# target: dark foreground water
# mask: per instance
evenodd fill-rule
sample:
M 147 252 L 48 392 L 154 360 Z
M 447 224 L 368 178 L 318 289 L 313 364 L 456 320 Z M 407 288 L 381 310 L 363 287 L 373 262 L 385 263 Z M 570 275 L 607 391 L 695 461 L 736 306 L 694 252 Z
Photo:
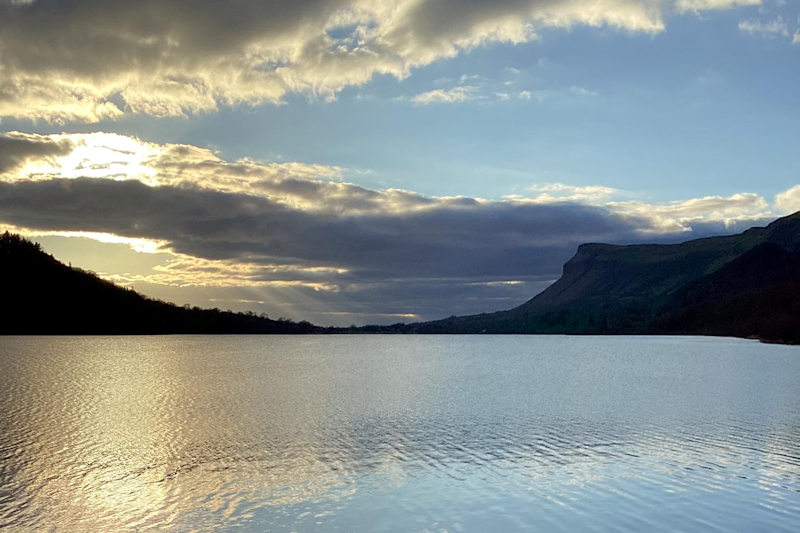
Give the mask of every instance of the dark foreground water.
M 754 342 L 703 338 L 374 336 L 298 337 L 211 337 L 0 338 L 0 527 L 12 531 L 258 531 L 294 532 L 739 531 L 800 531 L 800 348 L 762 345 Z

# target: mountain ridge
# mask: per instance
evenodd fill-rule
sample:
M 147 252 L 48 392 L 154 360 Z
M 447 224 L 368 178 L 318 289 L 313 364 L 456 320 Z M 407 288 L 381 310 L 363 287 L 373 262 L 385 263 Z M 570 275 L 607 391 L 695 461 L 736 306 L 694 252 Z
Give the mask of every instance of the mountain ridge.
M 756 338 L 769 342 L 800 343 L 800 212 L 735 235 L 707 237 L 676 244 L 649 244 L 619 245 L 591 243 L 581 244 L 573 257 L 564 264 L 562 275 L 555 283 L 520 306 L 504 311 L 407 324 L 337 328 L 315 326 L 305 321 L 273 320 L 250 312 L 242 313 L 176 305 L 149 298 L 100 278 L 92 273 L 64 265 L 31 241 L 7 232 L 0 236 L 0 279 L 4 280 L 5 304 L 14 311 L 0 325 L 0 334 L 47 334 L 280 333 L 299 334 L 303 333 L 536 334 L 663 334 L 716 335 Z
M 3 303 L 7 311 L 0 325 L 0 334 L 38 335 L 79 334 L 160 334 L 227 333 L 290 334 L 320 332 L 325 330 L 306 322 L 297 323 L 287 320 L 274 320 L 251 313 L 241 313 L 176 305 L 146 297 L 130 289 L 123 288 L 81 269 L 65 265 L 42 250 L 39 245 L 20 236 L 6 232 L 0 235 L 0 278 L 3 284 Z
M 651 244 L 617 245 L 598 243 L 580 244 L 575 255 L 564 265 L 562 275 L 556 282 L 523 304 L 510 310 L 406 325 L 406 331 L 417 333 L 547 333 L 612 334 L 694 333 L 701 331 L 706 335 L 722 330 L 727 335 L 746 337 L 764 337 L 754 323 L 764 325 L 762 319 L 750 318 L 746 330 L 738 332 L 730 328 L 712 327 L 698 323 L 692 328 L 687 322 L 686 308 L 699 304 L 693 301 L 676 302 L 677 294 L 692 283 L 713 275 L 753 251 L 757 255 L 772 253 L 773 260 L 794 263 L 800 255 L 800 212 L 776 220 L 764 227 L 755 227 L 735 235 L 706 237 L 675 244 Z M 739 269 L 756 269 L 753 279 L 769 279 L 770 265 L 765 261 L 739 265 Z M 783 278 L 774 281 L 773 285 L 800 282 L 800 269 L 792 269 Z M 800 333 L 792 333 L 777 338 L 771 334 L 767 340 L 800 343 Z M 790 313 L 783 320 L 796 321 L 800 332 L 800 314 L 796 317 Z M 759 286 L 758 290 L 769 291 L 771 286 Z M 774 253 L 775 248 L 785 252 L 779 257 Z M 722 299 L 733 296 L 727 294 L 718 296 Z M 757 298 L 753 293 L 747 298 Z

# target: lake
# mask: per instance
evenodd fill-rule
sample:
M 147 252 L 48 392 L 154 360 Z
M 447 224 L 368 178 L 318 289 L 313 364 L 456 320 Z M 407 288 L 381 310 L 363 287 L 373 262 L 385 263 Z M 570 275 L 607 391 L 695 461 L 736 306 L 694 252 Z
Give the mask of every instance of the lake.
M 336 532 L 709 531 L 800 531 L 800 348 L 729 339 L 674 337 L 448 336 L 375 336 L 4 337 L 0 344 L 0 527 L 11 531 Z

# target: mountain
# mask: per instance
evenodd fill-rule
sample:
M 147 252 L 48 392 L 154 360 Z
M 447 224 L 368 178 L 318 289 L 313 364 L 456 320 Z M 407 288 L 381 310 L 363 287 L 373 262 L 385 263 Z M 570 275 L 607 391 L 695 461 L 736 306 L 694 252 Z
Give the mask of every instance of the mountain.
M 0 236 L 0 279 L 3 285 L 3 319 L 0 323 L 0 334 L 81 334 L 256 333 L 263 334 L 286 333 L 294 334 L 319 332 L 324 330 L 306 322 L 297 323 L 285 320 L 272 320 L 249 313 L 236 313 L 218 310 L 182 307 L 145 297 L 132 290 L 123 288 L 101 279 L 92 273 L 65 265 L 41 250 L 39 245 L 21 237 L 6 232 Z
M 485 333 L 654 334 L 718 335 L 757 338 L 767 341 L 800 344 L 800 212 L 736 235 L 698 239 L 672 245 L 632 245 L 584 244 L 564 266 L 561 278 L 547 289 L 519 307 L 510 310 L 420 323 L 342 329 L 317 327 L 307 322 L 277 321 L 247 313 L 182 307 L 148 298 L 98 278 L 95 274 L 62 264 L 41 250 L 39 245 L 7 232 L 0 236 L 0 266 L 6 318 L 0 322 L 0 334 L 150 334 L 173 333 L 437 333 L 460 334 Z
M 713 273 L 688 284 L 677 292 L 666 305 L 663 314 L 655 323 L 657 328 L 668 333 L 686 333 L 760 338 L 767 341 L 800 344 L 800 253 L 790 252 L 774 244 L 766 243 L 757 246 Z
M 800 265 L 800 212 L 778 220 L 765 227 L 753 228 L 737 235 L 698 239 L 671 245 L 613 245 L 592 243 L 581 245 L 573 258 L 565 264 L 560 279 L 534 298 L 512 310 L 413 324 L 395 329 L 418 333 L 566 333 L 589 334 L 700 334 L 757 337 L 772 341 L 800 343 Z

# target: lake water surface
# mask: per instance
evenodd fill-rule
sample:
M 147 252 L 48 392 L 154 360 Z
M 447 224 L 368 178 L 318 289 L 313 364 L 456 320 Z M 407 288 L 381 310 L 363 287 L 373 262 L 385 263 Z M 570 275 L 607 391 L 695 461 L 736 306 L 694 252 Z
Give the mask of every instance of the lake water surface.
M 486 336 L 325 336 L 285 337 L 176 336 L 172 337 L 0 337 L 0 528 L 15 531 L 465 532 L 572 531 L 800 531 L 800 348 L 765 345 L 750 341 L 700 338 Z

